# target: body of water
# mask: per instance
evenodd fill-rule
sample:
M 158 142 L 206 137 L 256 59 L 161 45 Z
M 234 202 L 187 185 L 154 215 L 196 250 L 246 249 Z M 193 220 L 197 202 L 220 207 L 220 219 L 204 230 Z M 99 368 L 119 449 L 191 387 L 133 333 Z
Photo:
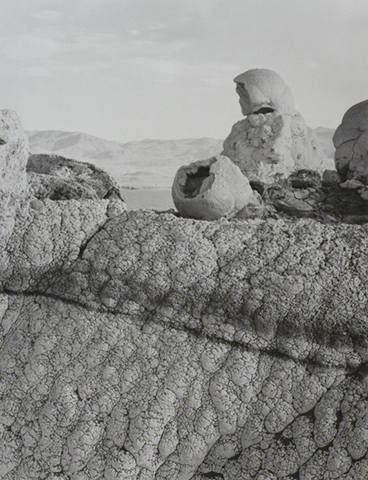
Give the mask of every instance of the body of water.
M 154 189 L 144 188 L 142 189 L 123 189 L 123 195 L 127 205 L 128 210 L 147 209 L 153 209 L 163 211 L 167 210 L 171 208 L 175 208 L 172 199 L 171 193 L 171 189 Z

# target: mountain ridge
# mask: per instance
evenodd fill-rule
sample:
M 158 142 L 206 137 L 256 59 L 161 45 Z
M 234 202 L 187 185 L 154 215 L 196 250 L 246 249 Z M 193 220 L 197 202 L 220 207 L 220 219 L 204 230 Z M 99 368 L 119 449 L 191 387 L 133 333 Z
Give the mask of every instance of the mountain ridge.
M 110 173 L 121 185 L 131 188 L 167 188 L 171 187 L 172 180 L 178 168 L 182 165 L 201 158 L 207 158 L 220 153 L 222 149 L 222 140 L 218 140 L 209 138 L 195 139 L 165 140 L 149 139 L 124 143 L 102 139 L 91 135 L 79 132 L 39 131 L 28 133 L 31 153 L 44 153 L 60 155 L 77 160 L 90 162 Z
M 164 140 L 160 139 L 146 139 L 138 141 L 122 142 L 107 140 L 82 132 L 67 132 L 56 130 L 38 130 L 27 132 L 29 139 L 31 154 L 44 153 L 58 155 L 77 160 L 93 163 L 98 167 L 104 169 L 114 177 L 120 185 L 129 188 L 170 188 L 175 174 L 179 167 L 197 160 L 209 158 L 222 152 L 223 140 L 207 137 Z M 333 130 L 320 127 L 314 130 L 320 141 L 326 157 L 332 159 L 334 150 L 332 140 Z

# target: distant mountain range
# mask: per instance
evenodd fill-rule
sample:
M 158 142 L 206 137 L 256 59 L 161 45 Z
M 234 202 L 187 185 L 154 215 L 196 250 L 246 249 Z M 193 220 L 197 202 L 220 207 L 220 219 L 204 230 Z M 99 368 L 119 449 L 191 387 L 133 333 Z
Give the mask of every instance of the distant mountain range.
M 208 138 L 172 140 L 156 140 L 150 139 L 126 143 L 105 140 L 85 133 L 54 131 L 33 131 L 28 133 L 31 153 L 47 153 L 92 163 L 108 172 L 117 180 L 119 184 L 128 188 L 170 188 L 176 172 L 180 166 L 221 153 L 223 140 Z M 324 152 L 328 158 L 333 158 L 334 149 L 331 138 L 334 130 L 321 127 L 314 130 L 321 142 Z
M 121 185 L 131 188 L 167 188 L 171 187 L 174 176 L 179 167 L 196 160 L 205 159 L 218 154 L 222 151 L 222 141 L 210 138 L 171 140 L 153 140 L 149 139 L 135 142 L 123 143 L 101 139 L 84 133 L 53 131 L 39 131 L 35 132 L 28 132 L 31 153 L 49 153 L 92 163 L 110 173 Z

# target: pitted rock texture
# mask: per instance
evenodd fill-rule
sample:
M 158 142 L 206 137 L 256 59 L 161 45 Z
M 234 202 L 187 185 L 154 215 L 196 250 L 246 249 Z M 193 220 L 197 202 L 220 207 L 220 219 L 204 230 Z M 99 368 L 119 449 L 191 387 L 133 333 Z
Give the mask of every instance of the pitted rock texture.
M 19 118 L 15 112 L 10 110 L 0 110 L 0 196 L 21 195 L 26 191 L 27 185 L 27 180 L 25 172 L 25 168 L 29 154 L 28 138 L 21 125 Z
M 226 157 L 220 155 L 206 160 L 201 160 L 180 168 L 177 173 L 174 180 L 172 190 L 173 201 L 179 213 L 186 217 L 210 220 L 214 220 L 223 217 L 232 218 L 247 205 L 260 206 L 260 196 L 252 190 L 248 180 L 242 173 L 239 168 Z
M 53 200 L 87 199 L 122 198 L 121 190 L 115 181 L 104 171 L 91 164 L 69 159 L 57 155 L 38 154 L 29 156 L 26 169 L 28 176 L 28 181 L 30 185 L 30 191 L 36 198 L 40 199 L 49 198 Z
M 336 171 L 325 171 L 322 180 L 316 171 L 298 170 L 287 179 L 281 179 L 271 185 L 252 185 L 261 192 L 264 208 L 260 213 L 263 218 L 283 218 L 291 220 L 297 217 L 304 217 L 313 218 L 325 223 L 342 223 L 363 224 L 368 222 L 368 197 L 364 196 L 362 189 L 352 188 L 346 188 L 346 182 L 342 183 Z M 237 217 L 246 218 L 240 211 Z
M 351 107 L 345 114 L 340 125 L 335 132 L 333 138 L 333 142 L 336 149 L 335 156 L 335 161 L 336 169 L 343 180 L 355 180 L 361 182 L 361 186 L 368 184 L 368 99 Z
M 367 225 L 325 225 L 312 220 L 222 220 L 211 222 L 181 219 L 171 214 L 148 212 L 118 213 L 118 200 L 53 201 L 44 199 L 44 209 L 33 210 L 26 202 L 15 204 L 10 211 L 0 211 L 1 273 L 0 315 L 3 341 L 0 352 L 0 477 L 5 480 L 36 479 L 60 480 L 121 479 L 143 480 L 265 479 L 366 479 L 368 474 L 367 327 L 368 300 L 367 277 L 368 254 Z
M 287 177 L 296 169 L 308 169 L 323 172 L 324 155 L 315 134 L 307 126 L 302 116 L 295 110 L 292 93 L 281 78 L 274 72 L 264 69 L 253 69 L 235 78 L 237 86 L 236 90 L 239 95 L 242 112 L 247 118 L 238 122 L 234 125 L 230 134 L 225 141 L 222 155 L 228 156 L 250 180 L 269 184 L 279 177 Z

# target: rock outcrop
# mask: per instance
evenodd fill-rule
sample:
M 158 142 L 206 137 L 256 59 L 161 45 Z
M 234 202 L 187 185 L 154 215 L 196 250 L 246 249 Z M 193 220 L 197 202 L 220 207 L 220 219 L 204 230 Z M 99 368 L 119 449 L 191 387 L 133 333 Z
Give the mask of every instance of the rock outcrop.
M 275 72 L 264 69 L 254 69 L 246 72 L 235 78 L 236 90 L 239 95 L 242 112 L 247 118 L 235 124 L 230 134 L 225 141 L 222 154 L 229 157 L 251 181 L 270 184 L 278 177 L 287 178 L 294 170 L 301 169 L 316 170 L 322 172 L 323 168 L 324 155 L 315 134 L 307 126 L 302 116 L 295 110 L 293 97 L 291 92 L 284 82 Z
M 29 155 L 26 169 L 30 186 L 30 191 L 32 195 L 39 199 L 49 198 L 53 200 L 88 199 L 118 198 L 123 199 L 121 189 L 108 173 L 91 164 L 66 158 L 60 156 L 43 154 Z
M 241 172 L 239 168 L 226 157 L 218 156 L 205 160 L 201 160 L 179 169 L 173 182 L 172 193 L 174 203 L 179 213 L 185 217 L 213 220 L 223 217 L 232 218 L 247 205 L 260 206 L 259 196 L 252 189 L 247 178 Z
M 27 183 L 25 168 L 29 153 L 28 138 L 21 125 L 19 118 L 15 112 L 10 110 L 0 110 L 0 194 L 7 195 L 11 193 L 14 195 L 22 195 L 26 189 Z
M 336 169 L 340 176 L 344 180 L 352 180 L 360 182 L 361 186 L 368 184 L 368 99 L 351 107 L 345 114 L 340 125 L 334 133 L 333 140 L 336 149 L 335 156 L 335 161 Z
M 0 210 L 0 477 L 4 480 L 199 480 L 212 479 L 235 480 L 318 479 L 365 480 L 368 476 L 368 365 L 368 225 L 328 224 L 308 218 L 224 219 L 208 222 L 149 211 L 125 212 L 121 198 L 76 198 L 63 200 L 23 195 Z M 307 172 L 293 177 L 300 191 L 321 188 Z

